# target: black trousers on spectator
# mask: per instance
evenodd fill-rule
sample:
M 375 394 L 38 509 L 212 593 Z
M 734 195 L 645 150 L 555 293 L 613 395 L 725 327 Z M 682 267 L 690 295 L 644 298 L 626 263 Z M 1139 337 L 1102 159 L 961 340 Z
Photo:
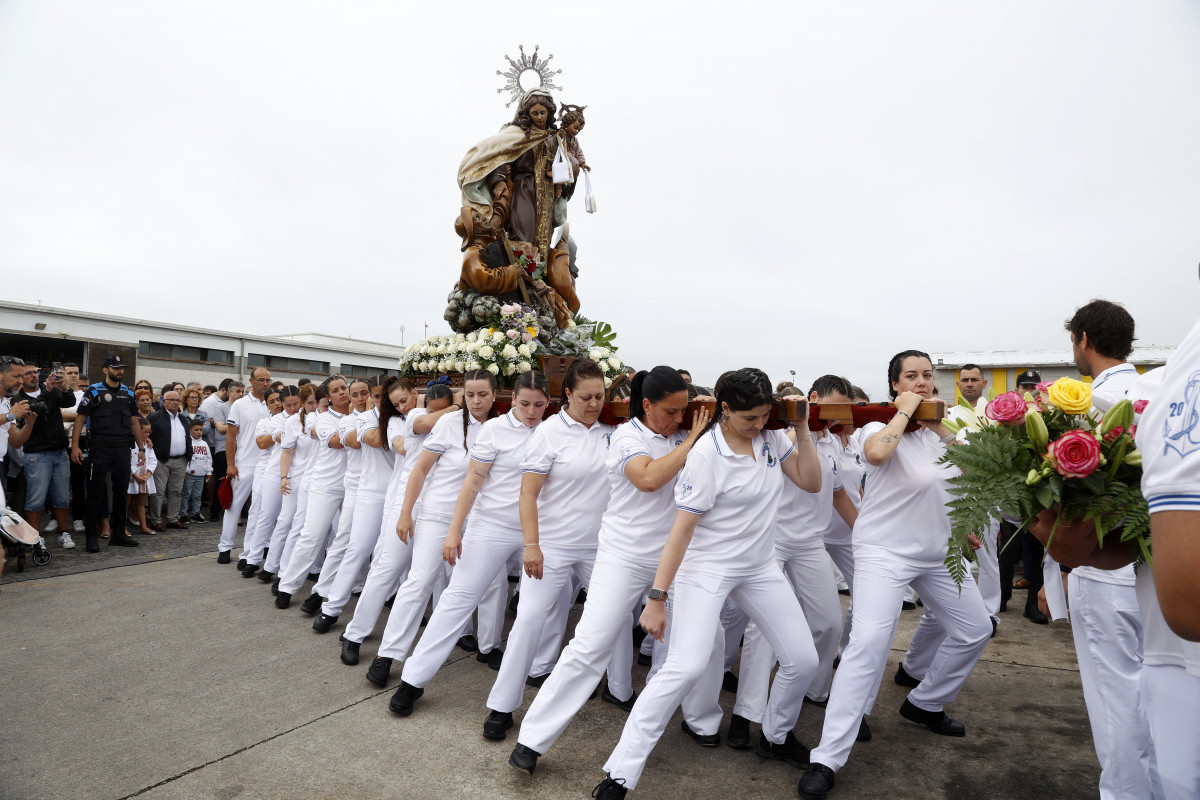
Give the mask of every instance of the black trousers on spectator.
M 209 519 L 215 519 L 223 512 L 217 495 L 217 490 L 221 480 L 225 477 L 227 470 L 227 465 L 226 452 L 224 450 L 213 453 L 213 471 L 212 475 L 213 481 L 213 488 L 212 495 L 210 499 L 210 510 Z
M 97 536 L 100 530 L 99 522 L 107 492 L 106 479 L 110 479 L 112 496 L 109 506 L 109 517 L 112 536 L 126 535 L 126 503 L 131 471 L 130 447 L 127 442 L 109 443 L 92 441 L 87 462 L 88 470 L 85 524 L 89 537 Z
M 82 521 L 86 518 L 86 490 L 87 476 L 86 459 L 85 464 L 81 465 L 71 461 L 70 469 L 71 515 L 73 520 Z

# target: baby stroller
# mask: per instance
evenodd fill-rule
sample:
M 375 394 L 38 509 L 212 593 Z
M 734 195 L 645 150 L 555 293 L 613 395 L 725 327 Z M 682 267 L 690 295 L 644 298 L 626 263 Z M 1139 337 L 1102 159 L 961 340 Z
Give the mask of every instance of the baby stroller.
M 23 571 L 26 556 L 31 555 L 34 564 L 41 567 L 51 562 L 52 554 L 44 545 L 37 531 L 15 512 L 6 508 L 0 514 L 0 539 L 3 543 L 6 560 L 15 555 L 17 560 L 17 572 Z

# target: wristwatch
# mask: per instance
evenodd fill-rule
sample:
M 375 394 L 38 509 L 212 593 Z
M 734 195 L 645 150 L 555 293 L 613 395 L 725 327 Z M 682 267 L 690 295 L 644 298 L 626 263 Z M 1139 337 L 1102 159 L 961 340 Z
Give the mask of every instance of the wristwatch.
M 666 601 L 668 594 L 667 590 L 655 588 L 653 588 L 648 591 L 647 596 L 649 600 L 659 600 Z
M 16 421 L 17 418 L 11 411 L 6 414 L 7 421 L 11 423 L 12 422 Z

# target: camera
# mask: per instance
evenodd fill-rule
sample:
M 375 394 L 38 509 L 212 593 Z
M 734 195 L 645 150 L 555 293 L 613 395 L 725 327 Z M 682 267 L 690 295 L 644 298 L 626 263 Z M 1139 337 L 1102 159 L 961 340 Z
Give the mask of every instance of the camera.
M 33 401 L 29 403 L 29 410 L 42 417 L 48 416 L 48 407 L 46 403 L 41 401 Z

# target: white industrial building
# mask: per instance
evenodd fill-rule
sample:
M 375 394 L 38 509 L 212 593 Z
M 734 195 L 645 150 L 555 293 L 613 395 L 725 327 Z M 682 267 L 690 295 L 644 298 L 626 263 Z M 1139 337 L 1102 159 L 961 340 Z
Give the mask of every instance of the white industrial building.
M 109 355 L 120 355 L 129 365 L 124 382 L 129 385 L 144 377 L 156 388 L 173 381 L 215 384 L 225 377 L 245 379 L 251 367 L 268 366 L 273 377 L 291 384 L 304 377 L 316 382 L 333 373 L 362 376 L 396 374 L 401 346 L 314 333 L 289 334 L 268 336 L 192 327 L 166 322 L 118 317 L 99 313 L 11 302 L 0 300 L 0 354 L 13 355 L 47 370 L 58 363 L 75 362 L 92 381 L 99 380 L 101 362 Z

